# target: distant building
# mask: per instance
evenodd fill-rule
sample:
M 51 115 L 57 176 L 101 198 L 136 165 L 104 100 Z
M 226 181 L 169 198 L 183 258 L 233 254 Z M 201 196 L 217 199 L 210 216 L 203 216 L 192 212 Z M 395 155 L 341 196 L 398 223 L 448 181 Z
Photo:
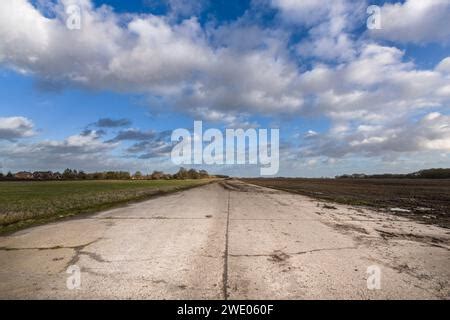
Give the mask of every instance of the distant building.
M 154 171 L 151 176 L 151 179 L 156 180 L 160 180 L 165 178 L 165 174 L 163 172 L 159 171 Z
M 53 173 L 53 179 L 56 180 L 61 180 L 63 179 L 63 175 L 61 173 L 57 172 L 55 173 Z
M 33 178 L 36 180 L 49 180 L 53 179 L 53 173 L 50 171 L 38 171 L 33 173 Z
M 21 171 L 22 172 L 17 172 L 14 176 L 14 178 L 22 180 L 26 180 L 33 179 L 33 174 L 31 172 Z

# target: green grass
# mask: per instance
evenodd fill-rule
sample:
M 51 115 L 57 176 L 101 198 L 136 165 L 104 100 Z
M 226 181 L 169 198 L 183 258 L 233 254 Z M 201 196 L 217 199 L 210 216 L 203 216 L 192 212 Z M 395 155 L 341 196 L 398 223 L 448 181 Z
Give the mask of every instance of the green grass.
M 90 213 L 124 204 L 128 202 L 147 199 L 153 196 L 183 189 L 207 183 L 212 180 L 165 180 L 121 181 L 57 181 L 35 182 L 0 182 L 0 234 L 13 231 L 36 224 L 52 221 L 56 219 L 83 213 Z

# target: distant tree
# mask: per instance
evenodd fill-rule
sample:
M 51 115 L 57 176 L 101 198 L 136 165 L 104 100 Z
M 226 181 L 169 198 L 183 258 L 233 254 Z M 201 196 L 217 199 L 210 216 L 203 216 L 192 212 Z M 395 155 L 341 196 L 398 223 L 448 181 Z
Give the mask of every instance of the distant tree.
M 97 180 L 104 180 L 106 178 L 106 174 L 102 172 L 96 172 L 89 175 L 90 179 Z
M 112 171 L 109 171 L 105 173 L 105 179 L 109 180 L 113 180 L 118 178 L 117 177 L 116 173 Z
M 164 178 L 164 173 L 161 171 L 156 171 L 155 169 L 151 175 L 151 179 L 154 180 L 159 180 Z
M 86 180 L 87 178 L 87 174 L 83 171 L 82 170 L 78 172 L 77 177 L 78 179 L 82 180 Z
M 70 180 L 75 178 L 74 173 L 72 169 L 67 168 L 67 169 L 64 170 L 63 175 L 63 179 L 66 180 Z
M 131 179 L 131 176 L 129 172 L 121 171 L 109 171 L 105 173 L 105 179 L 110 180 L 127 180 Z
M 137 171 L 132 175 L 126 171 L 112 171 L 87 173 L 82 170 L 71 169 L 69 168 L 65 169 L 62 174 L 58 172 L 53 173 L 52 171 L 37 171 L 32 174 L 34 180 L 113 180 L 143 179 L 163 180 L 178 179 L 201 179 L 210 177 L 206 170 L 199 170 L 191 169 L 187 170 L 186 168 L 181 167 L 177 173 L 172 175 L 171 174 L 167 174 L 161 171 L 155 171 L 150 175 L 143 175 L 141 171 Z M 11 172 L 9 172 L 5 175 L 0 172 L 0 180 L 15 180 L 15 175 Z
M 190 179 L 199 179 L 200 177 L 199 173 L 194 169 L 189 169 L 187 173 L 187 177 Z
M 450 168 L 434 168 L 432 169 L 428 169 L 415 172 L 407 174 L 392 174 L 388 173 L 380 174 L 369 175 L 361 174 L 343 175 L 334 177 L 337 179 L 358 179 L 363 178 L 368 179 L 366 178 L 373 179 L 450 179 Z
M 119 179 L 122 180 L 130 180 L 131 178 L 131 176 L 129 172 L 126 172 L 122 171 L 120 172 L 119 173 Z
M 227 175 L 223 175 L 217 174 L 219 175 L 214 175 L 211 177 L 213 177 L 221 178 L 226 179 L 230 177 Z
M 174 176 L 175 179 L 181 179 L 179 180 L 187 179 L 188 177 L 188 172 L 185 168 L 181 167 L 179 170 Z
M 416 173 L 411 174 L 416 176 L 416 177 L 428 179 L 449 179 L 450 177 L 450 170 L 448 167 L 447 169 L 441 168 L 434 168 L 432 169 L 422 170 Z
M 98 180 L 105 180 L 106 178 L 106 172 L 99 172 L 95 174 L 97 175 L 96 176 Z
M 207 171 L 205 170 L 200 170 L 199 173 L 199 175 L 201 179 L 208 178 L 209 178 L 209 175 Z
M 63 177 L 61 173 L 59 172 L 55 172 L 53 175 L 53 179 L 56 180 L 61 180 Z

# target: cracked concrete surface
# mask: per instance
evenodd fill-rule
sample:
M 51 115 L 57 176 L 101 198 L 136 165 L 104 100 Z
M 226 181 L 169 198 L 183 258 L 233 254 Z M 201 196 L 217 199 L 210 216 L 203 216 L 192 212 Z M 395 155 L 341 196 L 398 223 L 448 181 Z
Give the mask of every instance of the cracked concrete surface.
M 450 232 L 446 229 L 422 224 L 390 214 L 375 212 L 367 209 L 327 203 L 306 197 L 251 185 L 238 181 L 228 181 L 209 185 L 76 219 L 67 220 L 27 229 L 8 236 L 0 237 L 0 298 L 41 299 L 256 299 L 448 299 L 450 295 Z M 380 290 L 367 290 L 367 266 L 380 266 L 382 273 Z M 81 288 L 74 290 L 67 289 L 66 280 L 70 275 L 65 272 L 71 264 L 81 268 Z

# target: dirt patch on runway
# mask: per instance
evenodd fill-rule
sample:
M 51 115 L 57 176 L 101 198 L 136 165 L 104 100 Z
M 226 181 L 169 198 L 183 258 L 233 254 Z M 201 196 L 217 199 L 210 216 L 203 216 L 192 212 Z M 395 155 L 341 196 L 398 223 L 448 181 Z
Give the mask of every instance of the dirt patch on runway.
M 270 261 L 278 263 L 283 262 L 290 258 L 291 257 L 287 254 L 281 251 L 276 251 L 267 259 Z
M 274 189 L 268 188 L 254 184 L 250 184 L 239 180 L 237 179 L 229 179 L 219 182 L 219 183 L 223 188 L 230 191 L 241 192 L 253 193 L 276 194 L 280 194 L 280 191 Z
M 405 240 L 419 242 L 426 243 L 433 246 L 437 246 L 448 249 L 449 242 L 448 239 L 443 239 L 431 236 L 425 235 L 421 235 L 410 233 L 406 233 L 388 232 L 390 231 L 376 229 L 382 238 L 386 239 L 401 240 Z

